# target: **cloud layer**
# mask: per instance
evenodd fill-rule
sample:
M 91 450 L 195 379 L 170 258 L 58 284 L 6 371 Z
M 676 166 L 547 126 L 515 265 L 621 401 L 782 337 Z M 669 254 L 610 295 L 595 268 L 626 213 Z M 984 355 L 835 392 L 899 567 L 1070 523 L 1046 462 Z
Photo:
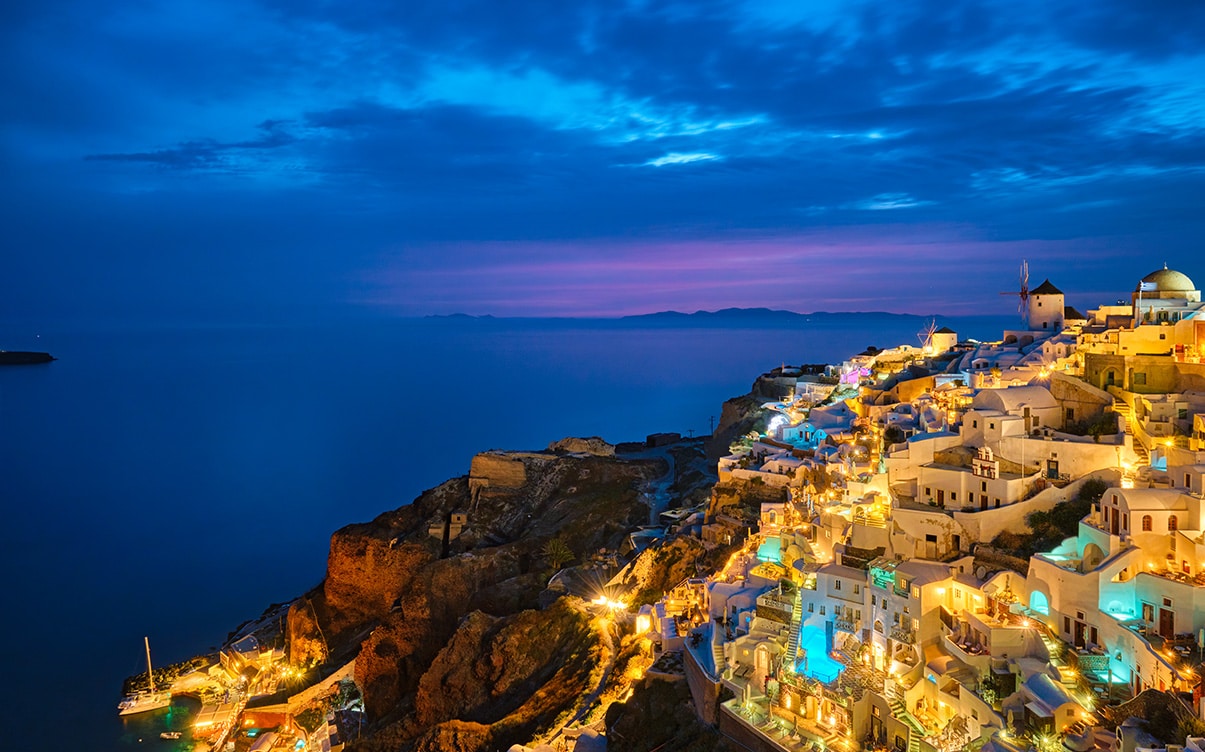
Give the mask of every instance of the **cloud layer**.
M 1170 2 L 822 3 L 756 2 L 311 2 L 21 3 L 6 5 L 0 31 L 6 98 L 0 106 L 3 218 L 11 244 L 0 265 L 7 286 L 0 313 L 34 317 L 102 310 L 134 316 L 204 315 L 365 305 L 399 313 L 594 314 L 766 304 L 799 310 L 872 309 L 1007 313 L 1000 291 L 1025 257 L 1038 277 L 1051 276 L 1083 308 L 1115 297 L 1164 260 L 1199 277 L 1205 171 L 1205 12 L 1198 4 Z

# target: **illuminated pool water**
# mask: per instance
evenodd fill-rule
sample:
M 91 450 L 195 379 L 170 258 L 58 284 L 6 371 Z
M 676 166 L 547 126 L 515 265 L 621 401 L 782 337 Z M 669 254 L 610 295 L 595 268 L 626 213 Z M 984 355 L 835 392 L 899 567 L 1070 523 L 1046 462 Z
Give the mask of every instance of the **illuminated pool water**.
M 829 657 L 825 632 L 823 628 L 813 625 L 807 625 L 801 628 L 799 645 L 802 656 L 796 663 L 796 671 L 825 683 L 830 683 L 836 680 L 845 667 L 843 664 Z
M 759 547 L 757 553 L 758 558 L 762 561 L 767 562 L 781 563 L 781 539 L 777 537 L 772 537 L 766 539 Z

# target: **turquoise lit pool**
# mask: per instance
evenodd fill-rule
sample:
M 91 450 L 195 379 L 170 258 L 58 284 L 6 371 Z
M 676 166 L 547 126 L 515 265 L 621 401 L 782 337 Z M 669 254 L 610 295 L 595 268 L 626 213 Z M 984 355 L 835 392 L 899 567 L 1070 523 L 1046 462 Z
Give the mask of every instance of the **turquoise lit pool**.
M 807 625 L 801 628 L 799 645 L 802 656 L 796 663 L 796 671 L 806 675 L 826 684 L 835 681 L 846 666 L 828 656 L 826 635 L 823 628 L 813 625 Z
M 758 560 L 765 562 L 781 563 L 781 539 L 777 537 L 773 537 L 765 540 L 759 547 L 757 553 Z

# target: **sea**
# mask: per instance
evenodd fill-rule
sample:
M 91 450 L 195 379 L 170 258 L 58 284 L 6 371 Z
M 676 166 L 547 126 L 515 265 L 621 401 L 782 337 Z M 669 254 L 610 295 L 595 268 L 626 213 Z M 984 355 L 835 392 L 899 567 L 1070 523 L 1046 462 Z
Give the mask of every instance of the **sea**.
M 123 721 L 115 713 L 124 677 L 145 670 L 144 635 L 158 666 L 215 649 L 238 624 L 319 584 L 323 575 L 331 532 L 410 502 L 424 490 L 468 471 L 473 454 L 490 449 L 539 449 L 565 436 L 599 436 L 611 442 L 639 441 L 654 431 L 706 435 L 727 398 L 747 393 L 757 375 L 782 364 L 836 363 L 871 345 L 913 344 L 928 321 L 917 316 L 877 316 L 713 319 L 557 320 L 344 317 L 302 324 L 45 327 L 1 334 L 0 348 L 50 350 L 59 360 L 44 366 L 0 367 L 0 558 L 6 578 L 0 622 L 4 645 L 1 749 L 108 752 L 190 749 L 189 741 L 160 741 L 160 730 L 184 725 L 195 708 L 185 704 Z M 1004 318 L 937 319 L 964 337 L 997 338 L 1011 320 Z

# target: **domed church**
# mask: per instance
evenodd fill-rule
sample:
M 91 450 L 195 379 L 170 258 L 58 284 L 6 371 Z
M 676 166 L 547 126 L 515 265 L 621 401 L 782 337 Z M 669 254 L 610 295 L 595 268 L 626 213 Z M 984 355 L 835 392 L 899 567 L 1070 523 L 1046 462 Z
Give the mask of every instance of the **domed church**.
M 1150 324 L 1173 323 L 1189 317 L 1201 309 L 1201 293 L 1188 276 L 1178 271 L 1169 269 L 1166 265 L 1161 269 L 1156 270 L 1142 278 L 1132 295 L 1135 324 Z

